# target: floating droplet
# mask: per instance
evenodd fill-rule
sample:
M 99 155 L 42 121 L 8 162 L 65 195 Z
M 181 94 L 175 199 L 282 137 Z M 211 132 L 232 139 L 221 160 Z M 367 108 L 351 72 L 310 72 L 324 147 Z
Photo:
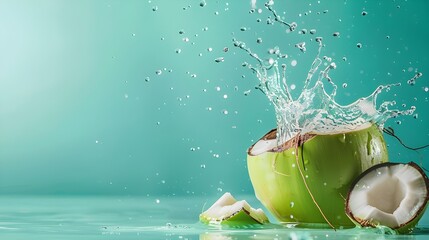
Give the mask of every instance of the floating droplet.
M 362 11 L 361 15 L 362 13 L 362 16 L 366 16 L 368 13 L 366 11 Z
M 215 61 L 217 63 L 224 62 L 224 58 L 222 57 L 218 57 L 220 58 L 216 58 Z
M 152 11 L 157 11 L 158 10 L 158 6 L 154 6 L 152 9 Z
M 182 50 L 180 49 L 176 49 L 175 52 L 179 54 L 179 52 L 180 54 Z
M 148 78 L 147 76 L 145 79 L 145 82 L 149 82 L 150 80 L 149 76 Z
M 361 43 L 357 43 L 357 45 L 355 45 L 359 48 L 362 48 L 362 44 Z
M 154 73 L 157 75 L 161 75 L 162 74 L 162 70 L 158 70 Z
M 154 201 L 158 204 L 161 202 L 159 201 L 161 200 L 157 199 Z
M 339 36 L 341 34 L 338 32 L 334 32 L 332 35 L 335 37 Z
M 205 1 L 201 1 L 199 5 L 201 7 L 202 7 L 206 6 L 206 2 Z
M 261 42 L 262 44 L 262 39 L 261 38 L 257 38 L 256 42 L 260 44 Z
M 240 30 L 243 31 L 247 31 L 247 28 L 245 27 L 241 27 Z
M 348 86 L 347 83 L 343 83 L 342 86 L 344 88 L 346 88 Z
M 291 66 L 294 67 L 297 65 L 297 60 L 292 60 L 291 62 Z

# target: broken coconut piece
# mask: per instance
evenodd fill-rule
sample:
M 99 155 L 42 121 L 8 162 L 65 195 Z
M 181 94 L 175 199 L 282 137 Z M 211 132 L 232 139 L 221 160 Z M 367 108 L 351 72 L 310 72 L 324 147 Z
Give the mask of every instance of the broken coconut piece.
M 346 212 L 350 219 L 355 222 L 364 227 L 386 226 L 400 233 L 410 233 L 421 218 L 425 210 L 429 196 L 428 186 L 428 178 L 422 169 L 416 164 L 412 162 L 407 164 L 395 163 L 385 163 L 376 165 L 370 168 L 359 176 L 352 185 L 346 200 Z
M 268 223 L 269 221 L 262 209 L 255 209 L 250 206 L 245 200 L 237 201 L 228 191 L 212 205 L 209 209 L 202 213 L 201 213 L 199 217 L 201 222 L 208 224 L 231 224 L 229 225 L 253 224 L 257 223 L 258 224 Z

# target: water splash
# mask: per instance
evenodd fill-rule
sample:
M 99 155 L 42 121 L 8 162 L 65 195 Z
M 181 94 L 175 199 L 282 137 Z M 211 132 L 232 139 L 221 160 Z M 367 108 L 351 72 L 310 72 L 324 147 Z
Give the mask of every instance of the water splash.
M 304 86 L 299 96 L 295 99 L 291 94 L 293 84 L 289 84 L 286 75 L 286 63 L 280 66 L 277 59 L 270 58 L 266 60 L 262 59 L 242 42 L 234 39 L 234 46 L 243 50 L 258 62 L 256 66 L 247 63 L 242 65 L 252 70 L 261 82 L 257 88 L 263 92 L 274 106 L 277 120 L 277 138 L 278 144 L 284 143 L 298 134 L 314 133 L 323 134 L 331 134 L 355 130 L 366 127 L 371 124 L 377 124 L 381 130 L 387 120 L 402 115 L 412 115 L 416 107 L 413 106 L 406 110 L 392 109 L 392 106 L 396 105 L 396 101 L 385 101 L 378 105 L 377 98 L 380 93 L 389 91 L 393 87 L 402 85 L 398 83 L 378 86 L 369 96 L 360 98 L 348 105 L 344 106 L 337 103 L 335 98 L 338 87 L 329 75 L 330 70 L 335 69 L 336 65 L 331 58 L 325 57 L 321 58 L 320 54 L 323 46 L 321 37 L 317 37 L 316 41 L 319 45 L 318 52 L 304 81 Z M 270 1 L 264 5 L 274 16 L 274 20 L 288 27 L 291 32 L 297 28 L 296 22 L 288 23 L 279 16 L 272 7 L 274 2 Z M 302 51 L 305 51 L 305 43 L 300 43 L 295 46 Z M 325 83 L 331 84 L 332 92 L 328 93 L 325 87 Z M 283 55 L 277 47 L 275 53 L 278 59 Z M 326 68 L 318 69 L 325 64 Z M 318 78 L 313 81 L 315 74 Z

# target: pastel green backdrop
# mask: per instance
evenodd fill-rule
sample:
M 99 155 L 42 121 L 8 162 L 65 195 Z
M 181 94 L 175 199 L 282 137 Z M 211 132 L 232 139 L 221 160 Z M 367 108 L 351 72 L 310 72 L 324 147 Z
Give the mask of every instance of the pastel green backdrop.
M 244 41 L 262 57 L 270 47 L 279 46 L 288 53 L 288 79 L 297 85 L 294 95 L 298 92 L 317 50 L 314 36 L 323 36 L 325 45 L 321 53 L 334 58 L 338 68 L 330 74 L 339 86 L 347 82 L 347 87 L 338 89 L 338 101 L 344 105 L 369 94 L 380 84 L 401 82 L 402 86 L 382 95 L 380 99 L 396 99 L 398 108 L 417 107 L 417 117 L 407 116 L 392 120 L 387 123 L 410 146 L 429 144 L 428 80 L 429 58 L 427 1 L 276 1 L 275 8 L 286 20 L 298 22 L 298 29 L 317 29 L 316 35 L 289 33 L 280 24 L 266 25 L 268 13 L 260 0 L 256 1 L 256 8 L 263 12 L 249 13 L 252 1 L 207 1 L 200 6 L 201 1 L 186 0 L 118 1 L 90 1 L 19 0 L 0 2 L 0 194 L 113 195 L 219 195 L 227 190 L 235 194 L 253 193 L 246 167 L 246 149 L 276 124 L 273 109 L 263 94 L 254 88 L 258 81 L 251 71 L 241 66 L 244 61 L 255 63 L 243 52 L 233 47 L 232 38 Z M 429 167 L 427 149 L 417 153 L 404 149 L 392 138 L 386 136 L 392 161 L 418 161 Z M 417 71 L 424 75 L 412 87 L 406 83 Z M 300 41 L 306 41 L 307 53 L 302 53 L 293 46 Z M 289 65 L 292 60 L 297 60 L 296 68 Z M 255 43 L 257 38 L 262 38 L 262 44 Z M 221 57 L 225 60 L 218 63 L 214 60 Z M 340 37 L 331 36 L 339 31 Z

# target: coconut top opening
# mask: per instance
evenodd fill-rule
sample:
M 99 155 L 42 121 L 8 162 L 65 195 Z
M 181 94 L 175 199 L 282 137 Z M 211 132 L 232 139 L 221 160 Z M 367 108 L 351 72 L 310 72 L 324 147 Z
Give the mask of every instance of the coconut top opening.
M 249 148 L 248 154 L 254 156 L 259 155 L 265 152 L 272 151 L 277 151 L 280 149 L 286 149 L 290 147 L 293 147 L 297 136 L 285 142 L 280 142 L 277 138 L 277 130 L 273 129 L 264 136 L 259 140 L 254 145 Z M 313 131 L 308 133 L 301 136 L 300 137 L 299 141 L 304 142 L 309 139 L 316 135 L 330 135 L 339 134 L 357 131 L 365 129 L 371 127 L 372 124 L 368 122 L 364 124 L 353 127 L 349 126 L 340 127 L 336 129 L 331 129 L 331 131 L 322 132 L 320 131 Z
M 391 228 L 397 228 L 413 220 L 423 208 L 427 200 L 428 194 L 425 177 L 414 165 L 408 164 L 390 164 L 374 169 L 363 176 L 355 185 L 348 197 L 348 210 L 358 222 L 370 221 L 379 224 L 387 226 Z

